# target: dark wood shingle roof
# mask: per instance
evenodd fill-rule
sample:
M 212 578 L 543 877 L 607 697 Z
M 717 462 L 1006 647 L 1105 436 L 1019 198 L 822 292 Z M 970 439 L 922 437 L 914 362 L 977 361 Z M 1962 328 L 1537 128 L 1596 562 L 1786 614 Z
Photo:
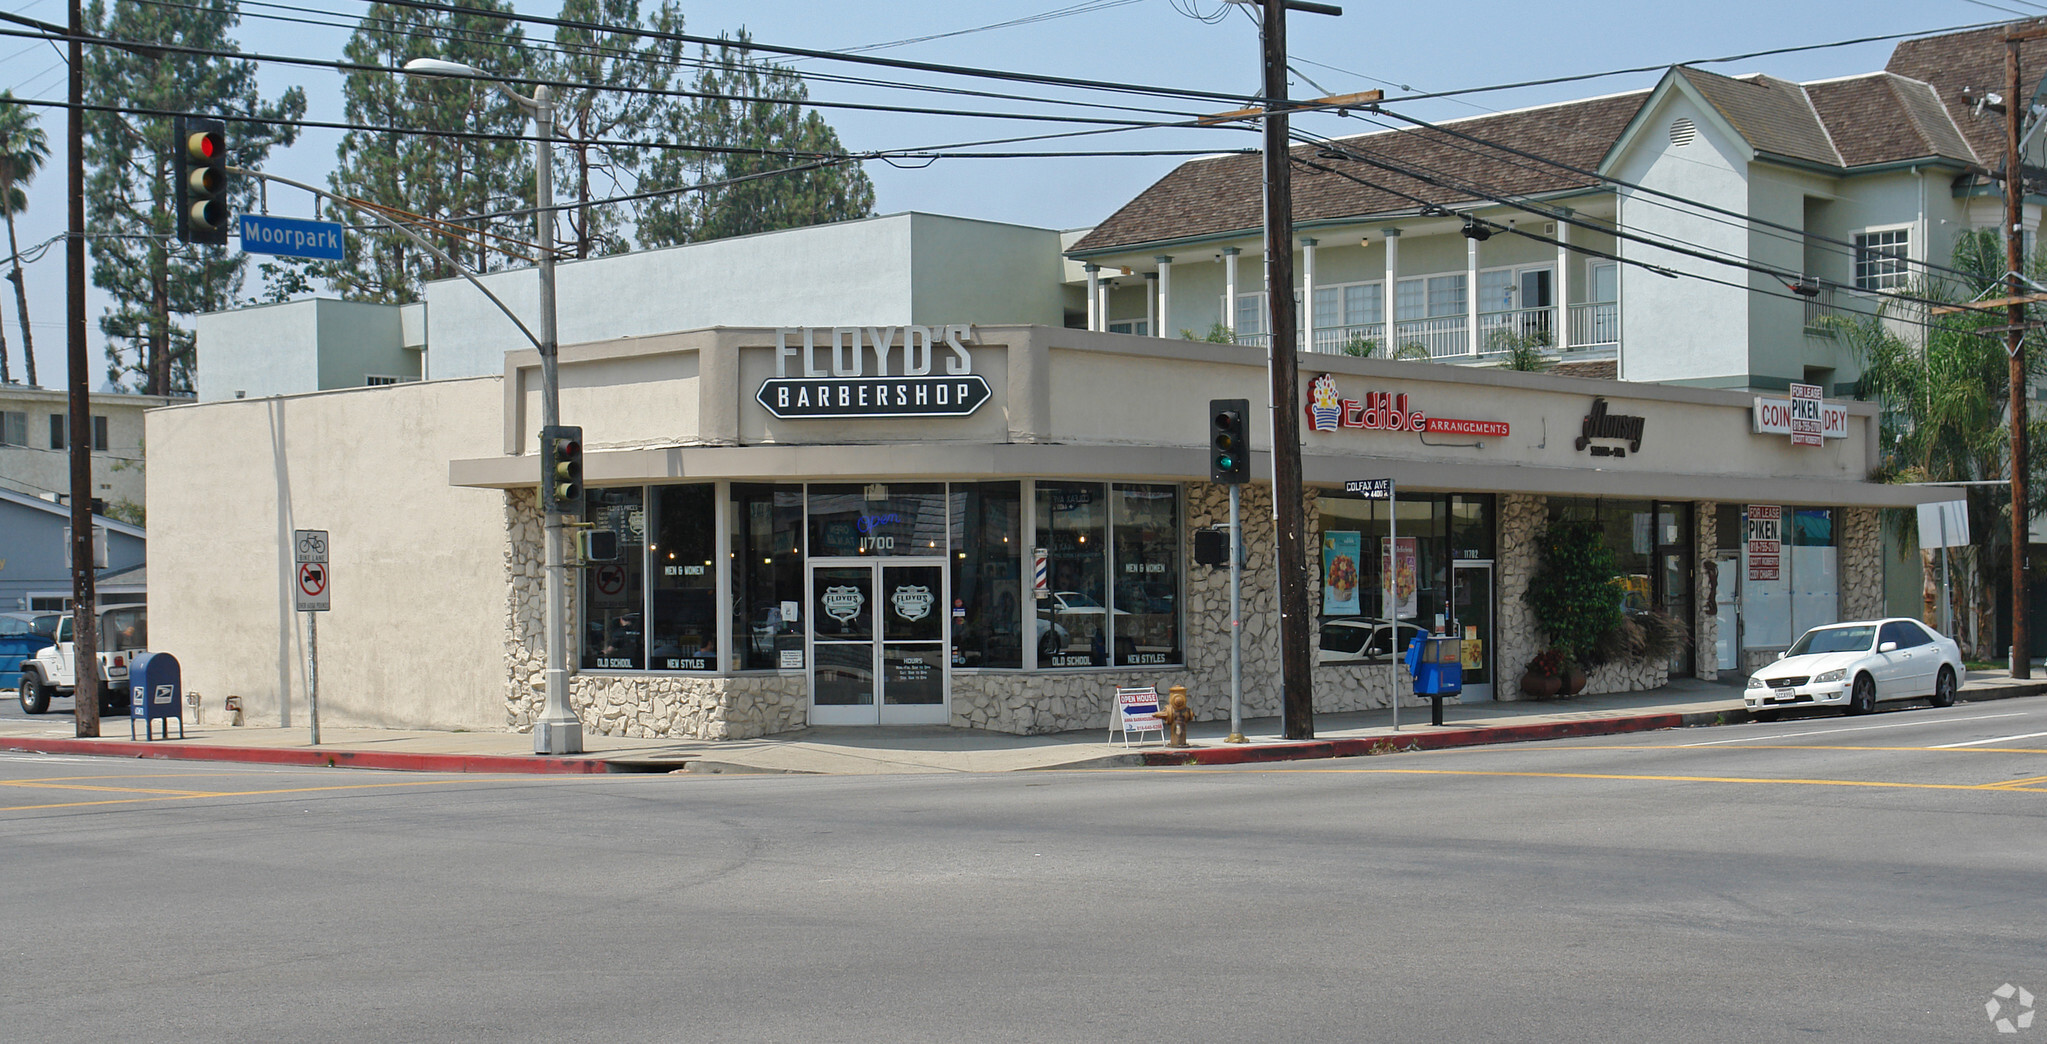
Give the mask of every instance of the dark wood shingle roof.
M 2008 25 L 1902 42 L 1894 49 L 1886 71 L 1930 84 L 1981 164 L 1999 167 L 2005 150 L 2003 116 L 1987 110 L 1978 116 L 1963 89 L 2004 93 L 2007 87 L 2005 34 L 2011 30 L 2040 23 L 2015 23 Z M 2021 71 L 2024 82 L 2038 86 L 2047 67 L 2047 39 L 2021 43 Z
M 1470 181 L 1500 195 L 1525 196 L 1588 187 L 1596 181 L 1543 163 L 1529 161 L 1429 128 L 1381 132 L 1339 140 L 1342 147 L 1397 170 L 1351 159 L 1323 158 L 1319 146 L 1296 146 L 1293 157 L 1348 173 L 1369 184 L 1295 164 L 1293 181 L 1294 221 L 1300 223 L 1415 212 L 1421 203 L 1465 204 L 1484 197 L 1454 186 Z M 1071 253 L 1081 254 L 1257 228 L 1262 224 L 1261 159 L 1258 155 L 1234 155 L 1191 161 L 1181 165 L 1109 217 L 1070 248 Z M 1483 141 L 1507 144 L 1586 170 L 1594 169 L 1649 93 L 1642 91 L 1469 119 L 1445 125 Z

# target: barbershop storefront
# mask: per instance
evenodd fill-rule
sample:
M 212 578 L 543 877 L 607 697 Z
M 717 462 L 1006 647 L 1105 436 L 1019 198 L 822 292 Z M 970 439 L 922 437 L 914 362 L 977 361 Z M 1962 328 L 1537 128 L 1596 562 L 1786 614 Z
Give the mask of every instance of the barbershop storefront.
M 1229 713 L 1228 570 L 1192 561 L 1196 533 L 1226 522 L 1227 489 L 1207 482 L 1207 400 L 1262 396 L 1263 354 L 1239 347 L 1028 326 L 705 330 L 568 347 L 562 351 L 562 417 L 584 428 L 587 524 L 617 534 L 620 557 L 571 571 L 571 700 L 588 729 L 604 734 L 742 739 L 813 725 L 931 724 L 1030 733 L 1102 728 L 1116 685 L 1184 685 L 1204 719 Z M 1524 601 L 1541 529 L 1558 518 L 1595 520 L 1616 552 L 1628 606 L 1680 616 L 1695 636 L 1681 658 L 1595 675 L 1592 691 L 1655 686 L 1672 673 L 1708 676 L 1744 655 L 1726 580 L 1707 577 L 1727 551 L 1759 570 L 1769 554 L 1731 529 L 1756 505 L 1828 512 L 1839 555 L 1788 559 L 1781 588 L 1791 615 L 1878 613 L 1882 563 L 1872 552 L 1878 507 L 1911 502 L 1913 491 L 1864 483 L 1875 415 L 1845 407 L 1840 432 L 1811 447 L 1759 430 L 1750 397 L 1729 393 L 1343 357 L 1315 357 L 1302 376 L 1316 709 L 1343 712 L 1409 698 L 1388 662 L 1418 627 L 1466 636 L 1467 700 L 1508 699 L 1543 638 Z M 535 499 L 539 372 L 533 353 L 511 353 L 504 376 L 184 407 L 152 414 L 152 524 L 173 537 L 155 628 L 180 644 L 193 687 L 241 694 L 253 720 L 286 719 L 304 694 L 290 671 L 299 638 L 262 575 L 223 578 L 210 563 L 272 554 L 278 518 L 335 531 L 336 610 L 320 626 L 322 721 L 526 729 L 543 709 L 542 526 Z M 1254 435 L 1253 482 L 1244 488 L 1244 712 L 1277 714 L 1279 645 L 1268 456 Z M 224 520 L 207 506 L 230 491 L 201 448 L 267 446 L 281 487 L 270 509 Z M 418 512 L 382 513 L 340 448 L 363 440 L 408 472 Z M 373 437 L 394 413 L 417 416 L 403 443 L 378 448 Z M 1393 478 L 1396 501 L 1345 494 L 1346 481 Z M 423 695 L 379 679 L 432 676 L 447 683 Z M 334 439 L 281 439 L 280 425 L 311 425 Z M 377 601 L 378 613 L 344 613 L 351 589 Z

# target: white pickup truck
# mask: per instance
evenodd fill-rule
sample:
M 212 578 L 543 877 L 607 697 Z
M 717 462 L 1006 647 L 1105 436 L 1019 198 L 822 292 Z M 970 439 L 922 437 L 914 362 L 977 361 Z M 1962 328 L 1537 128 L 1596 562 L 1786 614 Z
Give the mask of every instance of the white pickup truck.
M 100 615 L 97 634 L 101 715 L 126 715 L 129 706 L 128 679 L 130 662 L 146 650 L 146 611 L 141 605 L 103 610 Z M 51 698 L 72 698 L 76 685 L 73 619 L 68 613 L 59 621 L 55 644 L 40 650 L 33 658 L 20 662 L 19 702 L 25 713 L 35 715 L 47 712 Z

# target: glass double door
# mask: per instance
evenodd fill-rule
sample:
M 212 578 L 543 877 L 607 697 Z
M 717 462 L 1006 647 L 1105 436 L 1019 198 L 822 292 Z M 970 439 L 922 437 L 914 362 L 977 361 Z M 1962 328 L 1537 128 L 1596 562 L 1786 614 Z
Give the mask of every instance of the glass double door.
M 811 679 L 810 723 L 816 725 L 946 724 L 949 720 L 947 694 L 949 597 L 944 559 L 818 559 L 810 563 L 808 588 Z

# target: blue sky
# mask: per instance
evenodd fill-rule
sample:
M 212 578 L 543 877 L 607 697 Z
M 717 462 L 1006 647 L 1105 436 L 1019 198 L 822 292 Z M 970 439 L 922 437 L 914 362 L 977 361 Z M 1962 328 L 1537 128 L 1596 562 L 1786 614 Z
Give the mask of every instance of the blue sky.
M 1295 79 L 1295 97 L 1385 88 L 1389 97 L 1684 62 L 1897 33 L 1924 33 L 2047 12 L 2047 4 L 2002 0 L 1836 0 L 1802 4 L 1730 0 L 1710 4 L 1592 0 L 1562 6 L 1470 0 L 1451 8 L 1348 0 L 1342 18 L 1296 13 L 1289 18 L 1290 56 L 1312 84 Z M 745 26 L 758 42 L 833 51 L 957 32 L 868 54 L 1072 77 L 1228 92 L 1254 90 L 1258 74 L 1257 28 L 1244 13 L 1216 0 L 983 0 L 979 2 L 766 0 L 731 5 L 683 1 L 688 32 L 710 35 Z M 1085 158 L 1081 159 L 943 160 L 914 170 L 870 162 L 879 213 L 920 210 L 1059 228 L 1082 227 L 1099 221 L 1175 165 L 1170 158 Z M 857 150 L 904 148 L 1044 132 L 1047 126 L 931 115 L 827 111 L 847 147 Z M 1426 119 L 1446 119 L 1646 87 L 1657 74 L 1645 73 L 1404 104 L 1401 111 Z M 1875 42 L 1706 65 L 1718 73 L 1757 72 L 1806 81 L 1882 69 L 1893 43 Z M 51 250 L 28 267 L 39 376 L 46 387 L 63 384 L 63 250 Z M 336 59 L 349 31 L 269 21 L 252 1 L 244 8 L 242 47 L 252 51 Z M 62 98 L 65 70 L 49 45 L 0 38 L 0 85 L 26 98 Z M 1039 148 L 1210 149 L 1256 144 L 1250 133 L 1181 130 L 1102 135 Z M 984 105 L 1018 112 L 1070 110 L 817 82 L 814 99 L 958 108 Z M 31 191 L 30 210 L 18 220 L 24 248 L 61 232 L 64 212 L 61 152 Z M 302 84 L 314 119 L 341 119 L 338 75 L 277 65 L 262 70 L 267 94 Z M 339 134 L 315 131 L 272 158 L 269 170 L 324 185 Z M 1045 96 L 1049 89 L 807 60 L 797 68 Z M 64 0 L 0 0 L 0 9 L 52 21 L 64 20 Z M 1320 115 L 1300 121 L 1307 130 L 1334 135 L 1375 129 L 1360 121 Z M 17 381 L 22 378 L 19 331 L 11 299 L 0 304 Z M 281 0 L 295 6 L 353 15 L 363 10 L 362 0 Z M 272 214 L 311 216 L 303 194 L 272 192 Z M 88 311 L 95 387 L 103 370 L 96 321 L 105 303 L 95 294 Z M 984 31 L 958 32 L 1075 7 L 1078 13 Z M 65 131 L 62 115 L 46 112 L 43 125 L 59 148 Z M 519 1 L 522 14 L 554 15 L 558 3 Z M 528 27 L 529 38 L 550 39 L 545 27 Z M 1200 104 L 1167 104 L 1182 111 L 1204 111 Z

